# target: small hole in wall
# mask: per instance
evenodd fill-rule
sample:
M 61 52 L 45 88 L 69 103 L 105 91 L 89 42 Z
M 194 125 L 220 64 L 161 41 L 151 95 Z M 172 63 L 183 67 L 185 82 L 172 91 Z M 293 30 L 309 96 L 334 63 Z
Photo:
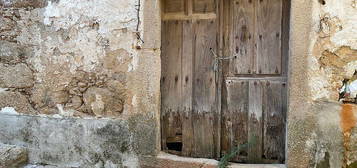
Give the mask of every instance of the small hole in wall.
M 325 5 L 326 3 L 326 1 L 324 0 L 318 0 L 320 4 Z

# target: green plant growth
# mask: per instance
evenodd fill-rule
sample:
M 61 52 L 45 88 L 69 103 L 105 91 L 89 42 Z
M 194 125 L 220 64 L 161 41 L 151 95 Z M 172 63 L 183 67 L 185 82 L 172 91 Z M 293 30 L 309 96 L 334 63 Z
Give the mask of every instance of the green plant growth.
M 251 139 L 252 140 L 247 143 L 243 144 L 241 144 L 231 149 L 227 154 L 223 155 L 223 156 L 220 160 L 218 164 L 218 167 L 221 168 L 227 168 L 228 164 L 229 166 L 229 161 L 233 159 L 233 158 L 239 154 L 242 149 L 247 149 L 249 144 L 252 145 L 254 145 L 256 141 L 256 138 L 255 137 Z

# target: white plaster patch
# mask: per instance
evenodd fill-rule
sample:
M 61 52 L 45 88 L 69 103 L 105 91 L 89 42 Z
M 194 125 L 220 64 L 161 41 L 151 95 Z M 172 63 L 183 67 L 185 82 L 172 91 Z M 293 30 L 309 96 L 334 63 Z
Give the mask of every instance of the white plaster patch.
M 69 40 L 65 40 L 58 37 L 45 37 L 47 42 L 42 44 L 44 49 L 58 48 L 62 55 L 55 57 L 45 57 L 55 64 L 59 64 L 68 63 L 70 71 L 73 75 L 78 68 L 85 71 L 89 72 L 100 66 L 100 62 L 106 54 L 105 49 L 108 45 L 111 51 L 120 48 L 125 49 L 133 58 L 128 70 L 129 72 L 135 70 L 138 65 L 138 54 L 134 47 L 133 47 L 137 40 L 135 35 L 138 22 L 137 17 L 137 9 L 138 0 L 129 1 L 105 0 L 90 0 L 85 3 L 78 1 L 62 0 L 57 3 L 49 2 L 47 7 L 45 7 L 43 15 L 43 23 L 49 26 L 56 31 L 63 30 L 68 32 Z M 42 50 L 47 54 L 52 55 L 51 50 Z M 99 27 L 93 28 L 93 24 Z M 39 65 L 37 69 L 43 69 Z M 36 62 L 42 62 L 40 60 Z
M 315 100 L 323 98 L 328 98 L 330 94 L 327 87 L 330 85 L 329 80 L 329 78 L 330 74 L 327 74 L 326 71 L 321 71 L 319 64 L 316 58 L 314 57 L 309 57 L 308 62 L 309 60 L 309 68 L 310 66 L 309 75 L 310 73 L 309 86 L 311 90 L 312 98 L 314 100 Z
M 344 68 L 345 73 L 345 77 L 349 77 L 353 76 L 353 75 L 357 69 L 357 61 L 351 61 L 353 62 L 349 62 Z
M 60 116 L 55 116 L 56 115 L 52 116 L 56 118 L 61 118 L 60 115 L 61 116 L 69 117 L 73 116 L 73 113 L 75 113 L 71 110 L 64 110 L 63 105 L 59 104 L 56 105 L 56 106 L 59 112 L 59 113 Z
M 323 98 L 328 98 L 330 96 L 330 92 L 329 92 L 327 87 L 330 85 L 329 81 L 326 77 L 322 76 L 317 76 L 316 74 L 316 76 L 310 79 L 310 81 L 309 85 L 311 89 L 312 95 L 313 100 L 315 100 Z
M 353 49 L 357 49 L 357 12 L 355 8 L 353 6 L 353 2 L 352 4 L 350 3 L 354 1 L 328 0 L 330 1 L 326 1 L 326 5 L 322 8 L 323 13 L 327 13 L 332 16 L 330 17 L 336 17 L 340 19 L 342 24 L 342 30 L 336 33 L 331 36 L 331 41 L 337 46 L 335 47 L 342 46 L 349 46 Z
M 82 27 L 84 26 L 84 23 L 80 24 L 79 20 L 86 18 L 90 18 L 94 21 L 100 22 L 99 27 L 99 32 L 103 34 L 110 32 L 111 30 L 118 29 L 126 27 L 135 30 L 137 22 L 136 18 L 137 16 L 136 10 L 137 0 L 127 1 L 107 0 L 89 0 L 84 3 L 82 1 L 62 0 L 57 3 L 53 3 L 49 2 L 47 7 L 45 8 L 44 17 L 43 23 L 47 25 L 53 25 L 57 30 L 61 28 L 67 29 L 73 26 Z
M 8 88 L 0 88 L 0 93 L 3 92 L 8 91 Z
M 1 109 L 0 113 L 3 114 L 14 115 L 18 115 L 19 113 L 14 109 L 16 108 L 10 107 L 5 107 Z
M 139 103 L 137 101 L 137 96 L 135 94 L 132 98 L 132 105 L 135 106 Z

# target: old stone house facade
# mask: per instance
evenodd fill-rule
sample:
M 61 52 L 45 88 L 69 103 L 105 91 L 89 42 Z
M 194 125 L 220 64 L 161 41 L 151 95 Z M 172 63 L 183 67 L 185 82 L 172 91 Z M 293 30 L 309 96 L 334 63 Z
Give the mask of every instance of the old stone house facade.
M 175 156 L 163 152 L 162 141 L 162 74 L 165 74 L 162 50 L 164 35 L 164 17 L 166 1 L 154 0 L 0 0 L 0 143 L 25 147 L 28 151 L 27 164 L 66 167 L 214 167 L 219 163 L 213 159 L 199 159 Z M 287 90 L 286 103 L 285 132 L 283 138 L 284 144 L 282 154 L 284 161 L 279 164 L 263 165 L 267 167 L 312 168 L 324 168 L 357 167 L 357 106 L 352 103 L 345 104 L 340 101 L 340 90 L 347 79 L 352 80 L 357 67 L 357 0 L 280 0 L 289 11 L 283 15 L 290 19 L 282 24 L 287 25 L 286 34 L 290 37 L 279 46 L 286 46 Z M 224 14 L 225 9 L 218 4 L 226 0 L 212 0 Z M 171 0 L 176 2 L 170 10 L 180 9 L 179 0 Z M 232 164 L 237 167 L 260 167 L 256 165 Z M 233 0 L 231 2 L 250 3 L 255 0 Z M 205 0 L 194 0 L 189 2 L 204 4 Z M 264 0 L 272 3 L 279 0 Z M 198 15 L 193 17 L 212 17 Z

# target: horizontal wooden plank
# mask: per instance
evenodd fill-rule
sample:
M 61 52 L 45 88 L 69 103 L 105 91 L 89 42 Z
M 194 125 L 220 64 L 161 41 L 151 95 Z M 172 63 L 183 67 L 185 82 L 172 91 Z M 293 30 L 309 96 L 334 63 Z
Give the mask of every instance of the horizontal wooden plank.
M 239 80 L 262 80 L 277 81 L 282 81 L 286 82 L 287 81 L 287 77 L 283 77 L 279 76 L 276 77 L 266 76 L 264 77 L 226 77 L 226 80 L 229 80 L 227 81 L 232 80 L 230 81 Z
M 216 17 L 218 16 L 214 13 L 198 14 L 186 15 L 183 13 L 167 13 L 169 14 L 165 14 L 162 16 L 162 20 L 210 20 L 218 18 Z

